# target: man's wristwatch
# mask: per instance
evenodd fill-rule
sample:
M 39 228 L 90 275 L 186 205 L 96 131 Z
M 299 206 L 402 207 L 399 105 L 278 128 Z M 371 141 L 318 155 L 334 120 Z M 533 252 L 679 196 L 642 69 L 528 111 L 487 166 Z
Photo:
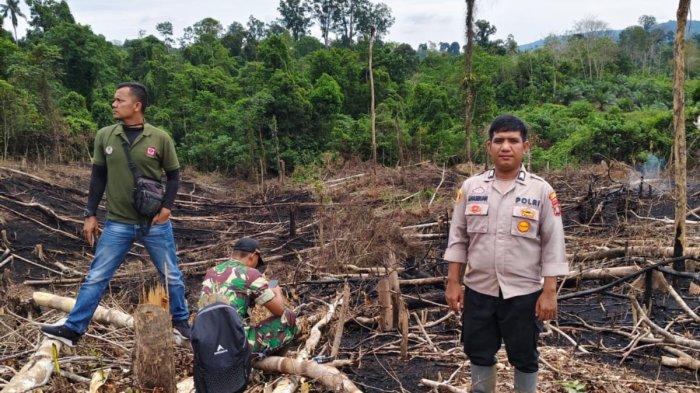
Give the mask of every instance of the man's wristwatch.
M 83 218 L 87 218 L 89 217 L 96 216 L 96 212 L 86 208 L 83 212 Z

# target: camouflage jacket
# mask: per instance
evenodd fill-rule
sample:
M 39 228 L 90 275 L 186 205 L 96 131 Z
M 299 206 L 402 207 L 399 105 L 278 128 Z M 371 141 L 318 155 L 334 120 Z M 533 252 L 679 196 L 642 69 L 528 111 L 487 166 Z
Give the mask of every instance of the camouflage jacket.
M 213 295 L 222 296 L 228 300 L 229 304 L 235 307 L 240 317 L 244 320 L 248 318 L 248 310 L 253 300 L 257 305 L 262 305 L 273 299 L 275 295 L 273 291 L 269 288 L 269 284 L 267 280 L 258 270 L 249 267 L 236 260 L 227 260 L 207 270 L 203 284 L 202 293 L 200 299 Z

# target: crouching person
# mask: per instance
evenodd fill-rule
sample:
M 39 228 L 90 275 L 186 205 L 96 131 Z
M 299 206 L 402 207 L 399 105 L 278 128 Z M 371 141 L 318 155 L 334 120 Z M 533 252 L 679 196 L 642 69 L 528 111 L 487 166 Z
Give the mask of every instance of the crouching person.
M 268 281 L 261 273 L 265 265 L 260 254 L 258 241 L 251 238 L 242 238 L 235 244 L 231 258 L 209 269 L 206 274 L 199 303 L 200 310 L 194 320 L 191 339 L 194 355 L 194 382 L 197 393 L 240 393 L 246 389 L 251 372 L 253 355 L 262 356 L 270 354 L 280 349 L 293 340 L 298 331 L 295 313 L 286 307 L 286 300 L 281 290 L 274 281 Z M 253 303 L 266 307 L 273 315 L 260 323 L 252 325 L 248 316 L 249 308 Z
M 262 275 L 265 265 L 259 250 L 259 242 L 251 238 L 242 238 L 235 244 L 231 258 L 209 269 L 206 274 L 200 299 L 200 307 L 218 301 L 227 303 L 235 308 L 244 325 L 247 340 L 253 353 L 265 355 L 276 351 L 292 341 L 298 332 L 295 313 L 286 307 L 287 301 L 280 288 L 275 281 L 269 281 Z M 267 308 L 273 315 L 269 318 L 259 323 L 252 325 L 248 316 L 249 309 L 253 303 Z

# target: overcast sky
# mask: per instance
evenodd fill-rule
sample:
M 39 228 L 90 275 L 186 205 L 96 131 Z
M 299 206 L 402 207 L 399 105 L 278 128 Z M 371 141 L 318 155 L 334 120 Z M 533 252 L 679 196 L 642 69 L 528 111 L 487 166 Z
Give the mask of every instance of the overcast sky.
M 520 45 L 541 39 L 551 33 L 561 34 L 571 29 L 576 20 L 591 16 L 606 22 L 614 29 L 621 29 L 637 23 L 638 17 L 645 14 L 655 16 L 660 23 L 674 19 L 679 0 L 477 0 L 477 19 L 485 19 L 497 27 L 496 38 L 505 39 L 511 33 Z M 173 23 L 176 37 L 181 35 L 182 29 L 206 17 L 213 17 L 226 26 L 235 20 L 245 24 L 250 14 L 268 23 L 280 17 L 277 8 L 280 0 L 198 0 L 194 1 L 170 0 L 135 1 L 67 0 L 78 23 L 90 25 L 95 33 L 104 35 L 109 41 L 136 38 L 141 28 L 148 33 L 155 33 L 155 25 L 165 20 Z M 388 36 L 388 40 L 411 43 L 414 47 L 423 42 L 458 41 L 464 43 L 464 15 L 466 6 L 464 0 L 382 0 L 391 8 L 396 21 Z M 700 19 L 700 5 L 695 0 L 691 6 L 691 18 Z M 26 26 L 23 22 L 18 29 L 22 36 Z M 5 29 L 11 29 L 10 23 L 6 20 Z M 317 29 L 313 29 L 314 35 L 319 35 Z

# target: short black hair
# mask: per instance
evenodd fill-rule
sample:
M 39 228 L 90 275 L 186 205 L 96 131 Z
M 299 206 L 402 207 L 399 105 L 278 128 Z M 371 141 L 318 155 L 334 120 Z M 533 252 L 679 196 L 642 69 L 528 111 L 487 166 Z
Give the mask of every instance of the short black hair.
M 118 84 L 117 89 L 120 89 L 126 87 L 130 88 L 130 93 L 136 97 L 138 101 L 142 104 L 142 113 L 145 113 L 148 106 L 149 105 L 148 100 L 148 94 L 147 90 L 145 86 L 137 82 L 125 82 Z
M 519 118 L 515 116 L 507 114 L 499 116 L 491 123 L 489 130 L 489 140 L 492 140 L 495 134 L 499 132 L 515 131 L 519 131 L 523 142 L 527 140 L 527 127 L 523 121 Z
M 236 250 L 234 249 L 231 254 L 232 254 L 232 257 L 236 259 L 243 259 L 247 257 L 252 254 L 254 253 L 252 252 L 251 252 L 240 250 Z

